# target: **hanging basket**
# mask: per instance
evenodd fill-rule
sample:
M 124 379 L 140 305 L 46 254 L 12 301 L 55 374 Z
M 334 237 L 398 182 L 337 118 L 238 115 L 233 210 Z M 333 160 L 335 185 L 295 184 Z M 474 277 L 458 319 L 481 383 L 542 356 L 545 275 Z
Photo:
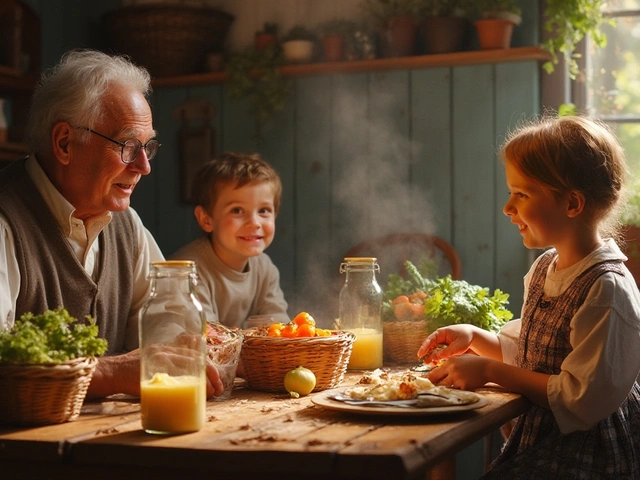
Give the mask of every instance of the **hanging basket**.
M 146 67 L 153 77 L 179 76 L 204 71 L 207 53 L 221 53 L 226 35 L 234 17 L 226 12 L 212 8 L 183 5 L 150 4 L 127 6 L 105 13 L 102 18 L 111 45 L 117 52 L 129 55 L 135 62 Z

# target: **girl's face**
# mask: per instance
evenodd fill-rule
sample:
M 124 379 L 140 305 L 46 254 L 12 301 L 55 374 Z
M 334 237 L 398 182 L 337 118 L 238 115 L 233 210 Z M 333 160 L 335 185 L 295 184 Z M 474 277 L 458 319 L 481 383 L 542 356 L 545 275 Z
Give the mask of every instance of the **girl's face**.
M 253 182 L 236 189 L 236 183 L 224 184 L 216 197 L 216 201 L 211 211 L 206 212 L 201 207 L 197 207 L 196 215 L 201 226 L 204 230 L 211 233 L 211 241 L 215 252 L 224 263 L 235 270 L 241 271 L 245 268 L 248 258 L 261 254 L 273 241 L 275 229 L 274 186 L 269 182 Z
M 517 225 L 522 236 L 524 245 L 528 248 L 545 248 L 551 246 L 556 247 L 567 240 L 568 226 L 568 218 L 566 214 L 567 203 L 561 199 L 556 198 L 551 190 L 525 175 L 512 162 L 506 161 L 506 180 L 510 196 L 502 211 L 508 216 L 513 224 Z

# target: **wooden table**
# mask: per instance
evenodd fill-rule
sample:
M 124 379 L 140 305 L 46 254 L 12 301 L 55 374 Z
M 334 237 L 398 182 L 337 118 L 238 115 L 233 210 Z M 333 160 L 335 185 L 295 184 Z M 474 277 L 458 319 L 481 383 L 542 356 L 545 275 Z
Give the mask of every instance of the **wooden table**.
M 253 391 L 239 386 L 228 401 L 207 403 L 208 421 L 201 431 L 184 435 L 156 436 L 145 433 L 141 428 L 138 400 L 130 397 L 116 396 L 97 402 L 86 402 L 79 420 L 63 424 L 31 428 L 0 427 L 0 471 L 5 479 L 90 480 L 124 480 L 194 478 L 202 473 L 208 479 L 379 479 L 422 479 L 449 478 L 441 466 L 456 453 L 506 422 L 524 412 L 529 403 L 521 396 L 486 387 L 477 391 L 488 398 L 489 403 L 480 409 L 438 416 L 402 417 L 344 413 L 313 405 L 310 395 L 296 400 L 286 395 Z M 348 372 L 344 384 L 355 383 L 362 374 Z

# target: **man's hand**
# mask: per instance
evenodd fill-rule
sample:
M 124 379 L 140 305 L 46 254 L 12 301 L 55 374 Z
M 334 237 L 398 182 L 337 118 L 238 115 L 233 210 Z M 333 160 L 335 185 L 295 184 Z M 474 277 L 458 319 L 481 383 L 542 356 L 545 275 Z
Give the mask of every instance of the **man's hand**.
M 101 398 L 118 393 L 122 393 L 138 397 L 140 396 L 140 357 L 138 349 L 122 355 L 105 357 L 100 357 L 87 393 L 87 398 Z M 206 385 L 208 398 L 214 395 L 221 395 L 224 389 L 217 368 L 207 362 L 206 371 L 207 378 Z M 171 350 L 163 349 L 159 354 L 165 357 L 175 359 L 180 357 L 171 354 Z
M 113 394 L 122 393 L 140 397 L 140 358 L 139 351 L 137 349 L 122 355 L 102 357 L 98 358 L 98 363 L 87 392 L 87 398 L 103 398 Z
M 214 365 L 207 361 L 206 363 L 207 385 L 207 398 L 214 396 L 212 395 L 218 396 L 222 394 L 224 390 L 224 387 L 219 375 L 217 368 Z

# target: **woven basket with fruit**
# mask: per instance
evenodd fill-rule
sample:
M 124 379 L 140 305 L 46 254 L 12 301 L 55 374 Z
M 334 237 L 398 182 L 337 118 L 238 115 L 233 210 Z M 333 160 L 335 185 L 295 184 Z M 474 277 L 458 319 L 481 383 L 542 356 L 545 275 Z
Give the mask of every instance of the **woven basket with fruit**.
M 491 295 L 488 288 L 472 285 L 463 280 L 453 280 L 450 275 L 440 278 L 427 278 L 422 271 L 407 260 L 404 267 L 408 275 L 406 279 L 396 274 L 389 275 L 387 286 L 384 292 L 383 307 L 383 343 L 385 362 L 400 364 L 415 364 L 418 360 L 416 353 L 428 334 L 443 326 L 455 324 L 471 324 L 497 333 L 503 324 L 512 318 L 512 313 L 505 307 L 508 303 L 508 295 L 497 288 Z
M 313 373 L 317 379 L 313 392 L 336 387 L 342 382 L 350 356 L 355 335 L 350 332 L 323 329 L 316 327 L 314 318 L 306 312 L 301 312 L 288 324 L 277 323 L 245 331 L 241 355 L 246 380 L 250 388 L 270 392 L 285 392 L 284 379 L 288 372 L 302 365 Z

